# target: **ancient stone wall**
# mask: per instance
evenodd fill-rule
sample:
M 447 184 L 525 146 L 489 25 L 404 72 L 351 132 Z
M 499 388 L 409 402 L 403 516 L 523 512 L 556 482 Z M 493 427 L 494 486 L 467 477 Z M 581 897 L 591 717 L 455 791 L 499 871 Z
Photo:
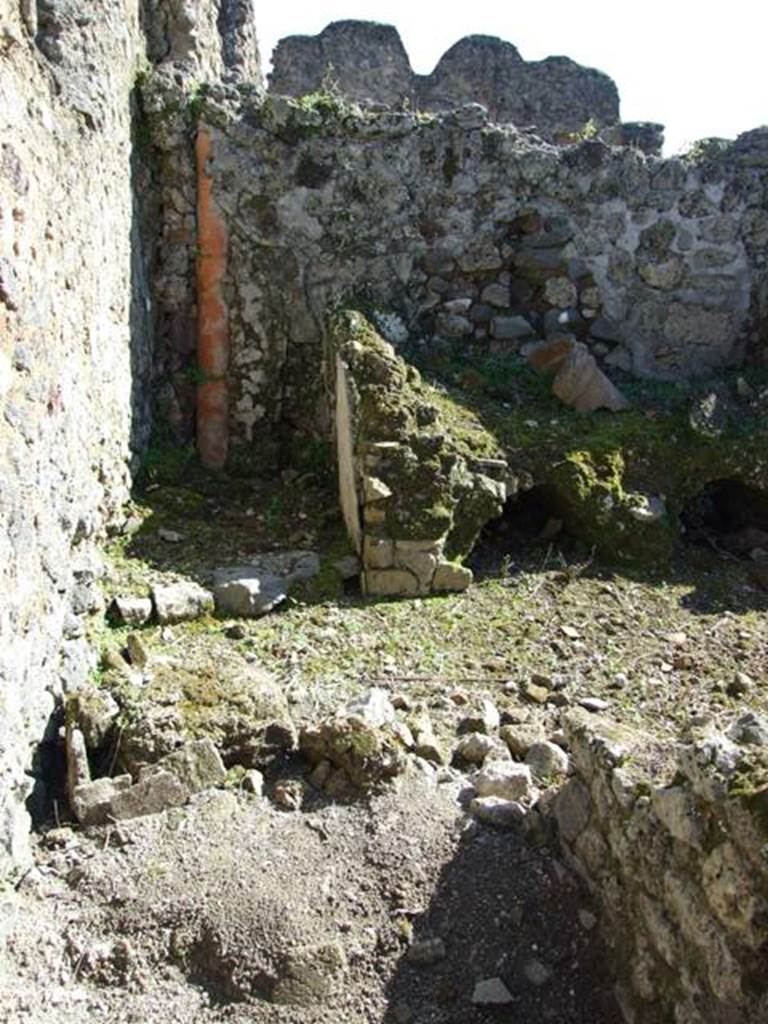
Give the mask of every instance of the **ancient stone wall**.
M 188 293 L 188 250 L 194 251 L 194 220 L 175 224 L 165 213 L 171 188 L 184 188 L 183 181 L 156 187 L 162 169 L 150 148 L 138 85 L 153 59 L 170 58 L 177 80 L 258 74 L 258 55 L 246 0 L 195 3 L 113 0 L 95 4 L 71 0 L 2 0 L 0 7 L 0 396 L 3 414 L 0 429 L 0 635 L 0 869 L 23 856 L 29 822 L 25 801 L 41 796 L 45 763 L 37 744 L 58 723 L 52 716 L 61 690 L 82 683 L 95 664 L 87 638 L 89 613 L 99 606 L 100 561 L 95 551 L 106 530 L 120 525 L 133 471 L 149 437 L 154 325 L 163 312 L 153 300 L 150 276 L 160 265 L 155 252 L 170 234 L 181 246 L 167 257 L 181 257 L 182 292 Z M 194 319 L 187 323 L 194 348 Z
M 554 810 L 565 851 L 589 880 L 602 908 L 602 929 L 619 972 L 619 995 L 626 1020 L 644 1024 L 673 1020 L 682 1024 L 704 1021 L 730 1021 L 757 1024 L 768 1017 L 768 850 L 766 768 L 768 725 L 752 712 L 746 712 L 723 731 L 702 723 L 686 741 L 671 745 L 581 712 L 570 712 L 565 731 L 576 773 L 555 798 Z
M 535 127 L 544 138 L 560 138 L 584 128 L 589 121 L 606 127 L 619 121 L 619 96 L 614 82 L 604 73 L 582 66 L 566 57 L 550 57 L 543 61 L 525 62 L 514 46 L 495 37 L 476 35 L 461 39 L 444 54 L 430 75 L 415 75 L 397 30 L 391 26 L 359 21 L 341 21 L 330 24 L 317 36 L 291 36 L 280 41 L 275 50 L 269 84 L 270 92 L 299 97 L 334 85 L 346 97 L 361 102 L 371 101 L 395 108 L 409 107 L 426 111 L 442 111 L 475 101 L 487 107 L 491 121 Z
M 501 354 L 513 354 L 530 341 L 566 331 L 584 341 L 609 369 L 671 380 L 699 375 L 764 355 L 768 215 L 764 208 L 768 139 L 765 129 L 749 133 L 722 151 L 701 153 L 698 159 L 659 159 L 591 140 L 567 147 L 548 146 L 513 129 L 491 124 L 477 105 L 443 115 L 365 111 L 326 97 L 295 102 L 272 96 L 265 104 L 235 91 L 211 91 L 200 103 L 200 123 L 211 138 L 212 191 L 230 236 L 226 282 L 231 354 L 228 374 L 231 456 L 252 464 L 274 460 L 276 439 L 330 437 L 322 380 L 324 322 L 328 308 L 340 300 L 361 300 L 400 317 L 396 333 L 434 345 L 446 340 Z

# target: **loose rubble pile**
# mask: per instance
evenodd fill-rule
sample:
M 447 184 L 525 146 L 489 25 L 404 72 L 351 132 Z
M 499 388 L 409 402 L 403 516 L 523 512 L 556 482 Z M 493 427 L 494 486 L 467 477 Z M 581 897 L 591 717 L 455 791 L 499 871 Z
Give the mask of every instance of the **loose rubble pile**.
M 157 584 L 152 587 L 149 596 L 119 595 L 113 599 L 110 610 L 113 619 L 122 625 L 139 626 L 152 622 L 164 625 L 193 620 L 214 613 L 222 617 L 257 618 L 270 612 L 287 599 L 291 586 L 315 576 L 321 567 L 318 554 L 308 551 L 288 551 L 261 555 L 247 564 L 218 568 L 211 573 L 209 589 L 191 580 Z
M 605 702 L 586 700 L 549 720 L 525 712 L 505 722 L 489 699 L 465 707 L 452 743 L 437 738 L 428 715 L 405 699 L 375 688 L 323 720 L 295 726 L 279 693 L 263 675 L 244 685 L 244 672 L 229 680 L 218 699 L 183 721 L 191 686 L 179 667 L 151 660 L 144 665 L 140 701 L 128 690 L 80 692 L 70 698 L 67 728 L 68 789 L 73 813 L 84 826 L 102 825 L 180 807 L 202 790 L 234 784 L 257 797 L 267 792 L 277 807 L 298 812 L 312 792 L 342 803 L 366 798 L 413 772 L 453 786 L 467 813 L 484 827 L 522 832 L 539 840 L 557 836 L 574 865 L 591 883 L 608 926 L 605 934 L 627 969 L 619 988 L 625 1012 L 642 1022 L 658 1021 L 663 1007 L 675 1006 L 686 1020 L 706 1006 L 756 1023 L 766 1011 L 764 990 L 755 985 L 768 936 L 768 889 L 754 884 L 755 876 L 767 881 L 765 821 L 768 723 L 752 712 L 740 715 L 724 733 L 704 724 L 674 751 L 597 715 Z M 488 978 L 478 984 L 472 1000 L 479 1006 L 511 1002 L 501 978 Z M 429 964 L 441 960 L 440 941 L 415 942 L 408 955 L 414 963 Z M 283 768 L 267 787 L 263 777 L 275 759 L 299 751 L 304 768 Z M 520 690 L 533 708 L 542 687 L 531 681 Z M 103 764 L 106 745 L 111 769 L 92 779 L 90 764 Z

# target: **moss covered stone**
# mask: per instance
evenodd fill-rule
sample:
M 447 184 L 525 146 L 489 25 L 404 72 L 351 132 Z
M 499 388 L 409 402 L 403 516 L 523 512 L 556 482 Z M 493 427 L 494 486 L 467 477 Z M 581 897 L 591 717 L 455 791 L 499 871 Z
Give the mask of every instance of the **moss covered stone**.
M 345 310 L 332 317 L 329 333 L 334 364 L 338 358 L 345 366 L 352 414 L 353 449 L 357 459 L 359 503 L 363 504 L 365 474 L 373 472 L 391 493 L 376 504 L 375 513 L 366 518 L 378 535 L 395 540 L 444 541 L 447 556 L 458 560 L 468 553 L 485 522 L 501 513 L 505 494 L 504 485 L 475 468 L 477 460 L 501 454 L 493 437 L 480 427 L 470 431 L 454 430 L 454 422 L 461 422 L 461 411 L 450 417 L 451 400 L 424 381 L 416 369 L 406 363 L 357 310 Z

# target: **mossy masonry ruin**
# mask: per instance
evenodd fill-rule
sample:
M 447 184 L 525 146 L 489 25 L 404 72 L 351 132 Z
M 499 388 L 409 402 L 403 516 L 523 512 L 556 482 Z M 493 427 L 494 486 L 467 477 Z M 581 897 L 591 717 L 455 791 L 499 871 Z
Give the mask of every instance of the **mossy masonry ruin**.
M 302 549 L 312 514 L 338 545 L 338 508 L 313 510 L 300 501 L 337 474 L 343 516 L 367 597 L 414 597 L 386 609 L 458 606 L 473 576 L 465 563 L 489 524 L 537 506 L 537 540 L 569 537 L 615 567 L 643 564 L 665 571 L 681 538 L 702 540 L 768 581 L 768 127 L 696 146 L 684 157 L 660 158 L 658 126 L 622 126 L 613 82 L 562 58 L 528 64 L 512 46 L 474 37 L 456 46 L 424 81 L 414 77 L 393 32 L 344 23 L 311 40 L 282 46 L 270 93 L 263 89 L 250 3 L 245 0 L 35 3 L 9 2 L 0 32 L 0 567 L 0 864 L 14 871 L 30 862 L 30 815 L 43 821 L 58 791 L 46 758 L 60 749 L 65 706 L 72 761 L 70 797 L 89 784 L 101 814 L 114 804 L 133 814 L 138 793 L 182 804 L 199 785 L 179 786 L 176 747 L 190 744 L 216 786 L 232 766 L 249 772 L 265 750 L 294 751 L 281 692 L 265 705 L 261 679 L 242 674 L 249 636 L 233 658 L 239 685 L 223 694 L 225 668 L 157 661 L 153 684 L 130 678 L 113 687 L 123 720 L 93 696 L 108 675 L 96 649 L 105 631 L 103 549 L 141 550 L 130 494 L 139 480 L 152 487 L 148 462 L 186 472 L 193 452 L 214 477 L 193 511 L 206 525 L 193 558 L 174 565 L 200 618 L 184 635 L 192 647 L 220 625 L 197 576 L 210 551 L 252 560 L 273 544 Z M 593 881 L 625 978 L 623 1006 L 630 1021 L 765 1021 L 765 727 L 748 712 L 682 743 L 677 776 L 626 780 L 642 745 L 573 721 L 550 731 L 573 750 L 574 775 L 554 811 L 560 837 Z M 625 396 L 611 411 L 577 412 L 561 402 L 527 360 L 537 345 L 565 343 Z M 158 496 L 153 570 L 168 572 L 186 542 L 173 518 L 178 489 Z M 138 630 L 156 631 L 143 566 L 125 568 Z M 324 81 L 326 58 L 353 38 L 365 54 L 365 75 L 345 63 L 338 82 Z M 256 482 L 278 478 L 302 512 L 289 530 Z M 111 764 L 100 715 L 125 735 L 125 763 Z M 556 679 L 549 688 L 523 679 L 521 698 L 559 706 Z M 217 534 L 238 486 L 244 497 L 227 544 Z M 758 685 L 737 675 L 726 687 L 744 696 Z M 138 777 L 154 756 L 164 762 L 159 773 Z M 273 656 L 293 666 L 289 641 Z M 85 714 L 95 731 L 76 739 Z M 512 601 L 506 620 L 526 613 Z M 265 507 L 249 505 L 248 486 Z

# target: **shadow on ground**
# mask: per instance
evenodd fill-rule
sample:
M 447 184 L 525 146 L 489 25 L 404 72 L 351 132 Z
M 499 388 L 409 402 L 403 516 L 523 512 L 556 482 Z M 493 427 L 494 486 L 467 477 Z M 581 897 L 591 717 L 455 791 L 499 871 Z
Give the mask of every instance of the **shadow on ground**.
M 618 1024 L 621 1018 L 612 993 L 612 981 L 588 897 L 549 852 L 533 846 L 520 835 L 471 826 L 463 833 L 452 860 L 445 866 L 426 910 L 413 922 L 416 938 L 441 938 L 447 955 L 432 965 L 416 965 L 406 953 L 387 986 L 389 1008 L 384 1019 L 387 1024 L 483 1024 L 490 1021 L 571 1024 Z M 509 992 L 509 1002 L 495 1007 L 474 1005 L 472 999 L 477 982 L 498 977 Z

